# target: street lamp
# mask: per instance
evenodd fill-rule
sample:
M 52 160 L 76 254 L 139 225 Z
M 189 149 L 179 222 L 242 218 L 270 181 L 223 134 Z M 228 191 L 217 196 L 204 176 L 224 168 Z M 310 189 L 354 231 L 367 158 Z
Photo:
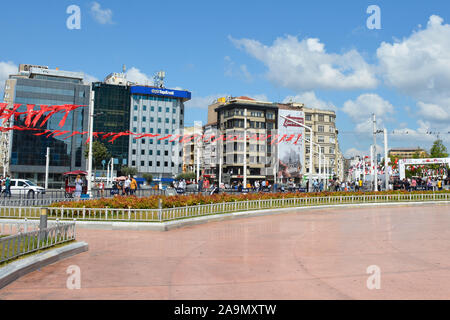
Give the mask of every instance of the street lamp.
M 93 122 L 95 116 L 103 115 L 105 113 L 101 112 L 96 114 L 94 114 L 94 110 L 95 92 L 93 92 L 91 87 L 90 92 L 90 96 L 89 117 L 89 142 L 88 163 L 88 181 L 87 192 L 89 196 L 91 196 L 92 184 L 92 160 L 93 154 L 92 156 L 93 134 Z
M 313 132 L 312 128 L 305 125 L 299 122 L 292 119 L 290 119 L 282 115 L 279 116 L 284 119 L 292 122 L 300 126 L 309 130 L 310 132 L 310 155 L 309 182 L 309 186 L 308 191 L 311 192 L 312 190 L 312 171 L 313 163 L 312 165 L 313 159 L 312 154 L 313 146 L 313 142 L 312 144 L 313 138 Z

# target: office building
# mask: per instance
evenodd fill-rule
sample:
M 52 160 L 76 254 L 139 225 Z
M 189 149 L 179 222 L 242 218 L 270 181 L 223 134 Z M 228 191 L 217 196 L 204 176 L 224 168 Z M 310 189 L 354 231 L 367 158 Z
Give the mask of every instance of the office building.
M 165 178 L 172 178 L 182 172 L 183 157 L 182 147 L 178 141 L 173 141 L 177 135 L 182 135 L 184 126 L 184 103 L 191 99 L 191 92 L 184 90 L 178 90 L 168 89 L 160 86 L 150 86 L 130 85 L 131 103 L 131 107 L 129 127 L 131 132 L 145 134 L 159 134 L 159 138 L 153 138 L 147 137 L 140 139 L 136 139 L 132 136 L 129 137 L 129 162 L 132 167 L 136 167 L 139 173 L 148 173 L 152 174 L 154 178 L 160 179 Z M 166 139 L 160 139 L 166 137 Z
M 92 89 L 95 94 L 94 99 L 94 114 L 100 114 L 94 117 L 94 131 L 99 132 L 125 132 L 130 130 L 130 116 L 131 96 L 129 84 L 123 73 L 113 73 L 106 77 L 104 82 L 97 82 L 92 84 Z M 119 170 L 124 166 L 128 166 L 130 141 L 128 136 L 123 136 L 116 139 L 113 144 L 105 140 L 100 141 L 103 143 L 114 160 L 115 168 Z
M 27 104 L 39 105 L 57 105 L 72 104 L 86 106 L 77 109 L 69 114 L 63 127 L 59 127 L 59 122 L 65 114 L 59 113 L 54 115 L 41 128 L 46 130 L 77 131 L 87 131 L 88 125 L 88 109 L 90 93 L 90 86 L 83 84 L 84 73 L 64 71 L 58 69 L 52 70 L 45 66 L 20 65 L 18 74 L 11 75 L 6 82 L 5 99 L 12 107 L 12 103 L 22 104 L 16 112 L 27 112 Z M 49 188 L 61 188 L 63 184 L 63 172 L 85 169 L 85 161 L 84 152 L 86 136 L 76 135 L 66 140 L 64 136 L 53 136 L 49 138 L 45 136 L 36 136 L 26 131 L 10 131 L 8 144 L 9 162 L 9 171 L 14 178 L 29 179 L 43 185 L 45 181 L 46 149 L 50 148 Z M 21 115 L 17 120 L 12 119 L 10 125 L 25 126 L 25 116 Z
M 419 148 L 393 148 L 389 150 L 388 155 L 390 157 L 396 157 L 402 159 L 415 158 L 413 157 L 418 156 L 420 158 L 424 158 L 428 157 L 428 153 L 423 149 L 418 147 Z

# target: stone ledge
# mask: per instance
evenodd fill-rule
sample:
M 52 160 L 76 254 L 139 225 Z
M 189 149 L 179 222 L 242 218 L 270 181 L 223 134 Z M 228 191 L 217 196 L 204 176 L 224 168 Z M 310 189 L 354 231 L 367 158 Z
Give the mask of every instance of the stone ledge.
M 83 252 L 88 251 L 88 244 L 85 242 L 77 242 L 56 248 L 15 261 L 8 264 L 4 267 L 0 268 L 0 289 L 6 286 L 21 277 L 29 273 L 64 259 Z

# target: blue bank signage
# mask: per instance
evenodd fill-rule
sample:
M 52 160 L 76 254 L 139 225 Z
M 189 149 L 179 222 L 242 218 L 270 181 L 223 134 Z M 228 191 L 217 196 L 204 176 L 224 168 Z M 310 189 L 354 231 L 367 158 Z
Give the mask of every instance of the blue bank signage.
M 143 87 L 141 86 L 134 86 L 132 87 L 131 88 L 131 94 L 142 94 L 153 95 L 169 97 L 180 98 L 190 100 L 191 98 L 191 92 L 188 91 L 174 90 L 162 88 Z

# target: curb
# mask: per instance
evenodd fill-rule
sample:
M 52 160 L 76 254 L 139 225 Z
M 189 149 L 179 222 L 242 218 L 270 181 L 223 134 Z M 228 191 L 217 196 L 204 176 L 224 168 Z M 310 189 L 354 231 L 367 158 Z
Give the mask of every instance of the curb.
M 80 253 L 88 251 L 88 244 L 85 242 L 78 242 L 71 244 L 44 252 L 16 261 L 10 263 L 4 267 L 0 268 L 0 289 L 8 285 L 19 278 L 29 273 L 56 262 Z
M 429 201 L 425 202 L 403 202 L 381 203 L 364 203 L 352 204 L 330 205 L 325 205 L 305 207 L 294 207 L 284 208 L 266 209 L 228 213 L 204 216 L 165 222 L 135 222 L 113 221 L 88 221 L 76 220 L 77 228 L 109 230 L 129 230 L 152 231 L 168 231 L 179 228 L 214 222 L 257 216 L 261 216 L 286 213 L 291 211 L 306 210 L 317 210 L 324 209 L 366 207 L 417 205 L 430 205 L 449 204 L 450 201 Z

